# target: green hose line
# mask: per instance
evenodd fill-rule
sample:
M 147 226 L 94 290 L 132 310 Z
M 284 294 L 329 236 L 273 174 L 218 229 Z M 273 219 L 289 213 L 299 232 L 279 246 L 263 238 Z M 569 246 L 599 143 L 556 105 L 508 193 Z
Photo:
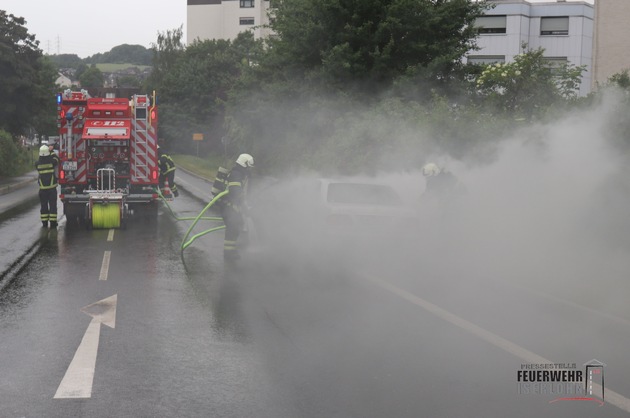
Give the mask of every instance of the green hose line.
M 107 203 L 95 203 L 92 207 L 92 227 L 96 229 L 104 229 L 119 228 L 121 223 L 120 208 L 119 204 Z
M 191 239 L 187 242 L 182 244 L 182 251 L 185 249 L 194 242 L 194 240 L 214 231 L 225 229 L 225 225 L 221 225 L 223 226 L 216 227 L 202 232 L 191 237 Z
M 192 230 L 198 221 L 202 219 L 202 215 L 223 196 L 229 192 L 226 190 L 216 195 L 206 206 L 199 214 L 194 220 L 192 224 L 189 228 L 182 242 L 181 249 L 182 251 L 186 249 L 195 239 L 204 235 L 211 232 L 226 228 L 223 226 L 216 227 L 198 234 L 194 236 L 189 240 L 187 240 Z

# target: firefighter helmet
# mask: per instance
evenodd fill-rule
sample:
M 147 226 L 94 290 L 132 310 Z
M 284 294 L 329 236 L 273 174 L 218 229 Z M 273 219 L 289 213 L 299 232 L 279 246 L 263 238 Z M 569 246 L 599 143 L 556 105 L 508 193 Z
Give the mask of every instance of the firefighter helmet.
M 422 172 L 424 176 L 437 176 L 441 171 L 437 164 L 433 163 L 426 163 L 422 168 Z
M 39 156 L 49 156 L 50 154 L 50 150 L 48 145 L 42 145 L 39 150 Z
M 249 154 L 242 154 L 237 158 L 236 163 L 243 167 L 248 168 L 254 167 L 254 161 L 253 157 Z

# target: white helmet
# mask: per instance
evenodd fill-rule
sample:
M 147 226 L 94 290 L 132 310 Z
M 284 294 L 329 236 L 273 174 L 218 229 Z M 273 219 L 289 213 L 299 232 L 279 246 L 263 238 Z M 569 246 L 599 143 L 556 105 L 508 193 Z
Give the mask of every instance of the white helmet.
M 422 172 L 424 176 L 437 176 L 441 171 L 437 164 L 433 163 L 426 163 L 422 168 Z
M 39 150 L 39 156 L 49 156 L 50 154 L 50 150 L 48 145 L 42 145 Z
M 253 157 L 249 154 L 242 154 L 237 158 L 236 163 L 243 167 L 248 168 L 254 167 L 254 161 Z

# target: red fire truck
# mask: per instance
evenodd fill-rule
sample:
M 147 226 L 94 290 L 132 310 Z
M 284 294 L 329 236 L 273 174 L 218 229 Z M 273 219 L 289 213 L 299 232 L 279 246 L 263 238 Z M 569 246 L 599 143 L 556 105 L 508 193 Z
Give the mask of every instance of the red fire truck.
M 60 169 L 59 170 L 60 196 L 68 222 L 85 223 L 87 228 L 112 228 L 125 227 L 129 216 L 136 215 L 151 217 L 157 216 L 157 191 L 159 174 L 157 148 L 157 108 L 155 95 L 134 95 L 130 98 L 107 97 L 103 98 L 91 98 L 86 90 L 76 91 L 67 90 L 57 94 Z

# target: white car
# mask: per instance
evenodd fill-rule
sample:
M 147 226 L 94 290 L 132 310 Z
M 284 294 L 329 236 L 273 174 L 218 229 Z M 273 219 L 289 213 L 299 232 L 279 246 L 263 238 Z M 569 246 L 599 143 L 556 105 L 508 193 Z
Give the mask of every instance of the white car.
M 285 183 L 280 182 L 258 190 L 254 187 L 251 203 L 252 209 L 251 216 L 258 236 L 264 243 L 277 243 L 283 246 L 293 247 L 305 245 L 312 246 L 328 246 L 332 244 L 353 245 L 376 239 L 396 239 L 417 221 L 417 214 L 412 208 L 404 204 L 400 196 L 392 186 L 382 183 L 362 180 L 346 179 L 320 179 L 298 180 Z
M 400 197 L 394 188 L 386 184 L 363 182 L 323 179 L 319 181 L 320 201 L 320 209 L 328 232 L 333 234 L 370 235 L 377 233 L 391 233 L 400 232 L 415 216 L 412 210 L 404 205 Z

